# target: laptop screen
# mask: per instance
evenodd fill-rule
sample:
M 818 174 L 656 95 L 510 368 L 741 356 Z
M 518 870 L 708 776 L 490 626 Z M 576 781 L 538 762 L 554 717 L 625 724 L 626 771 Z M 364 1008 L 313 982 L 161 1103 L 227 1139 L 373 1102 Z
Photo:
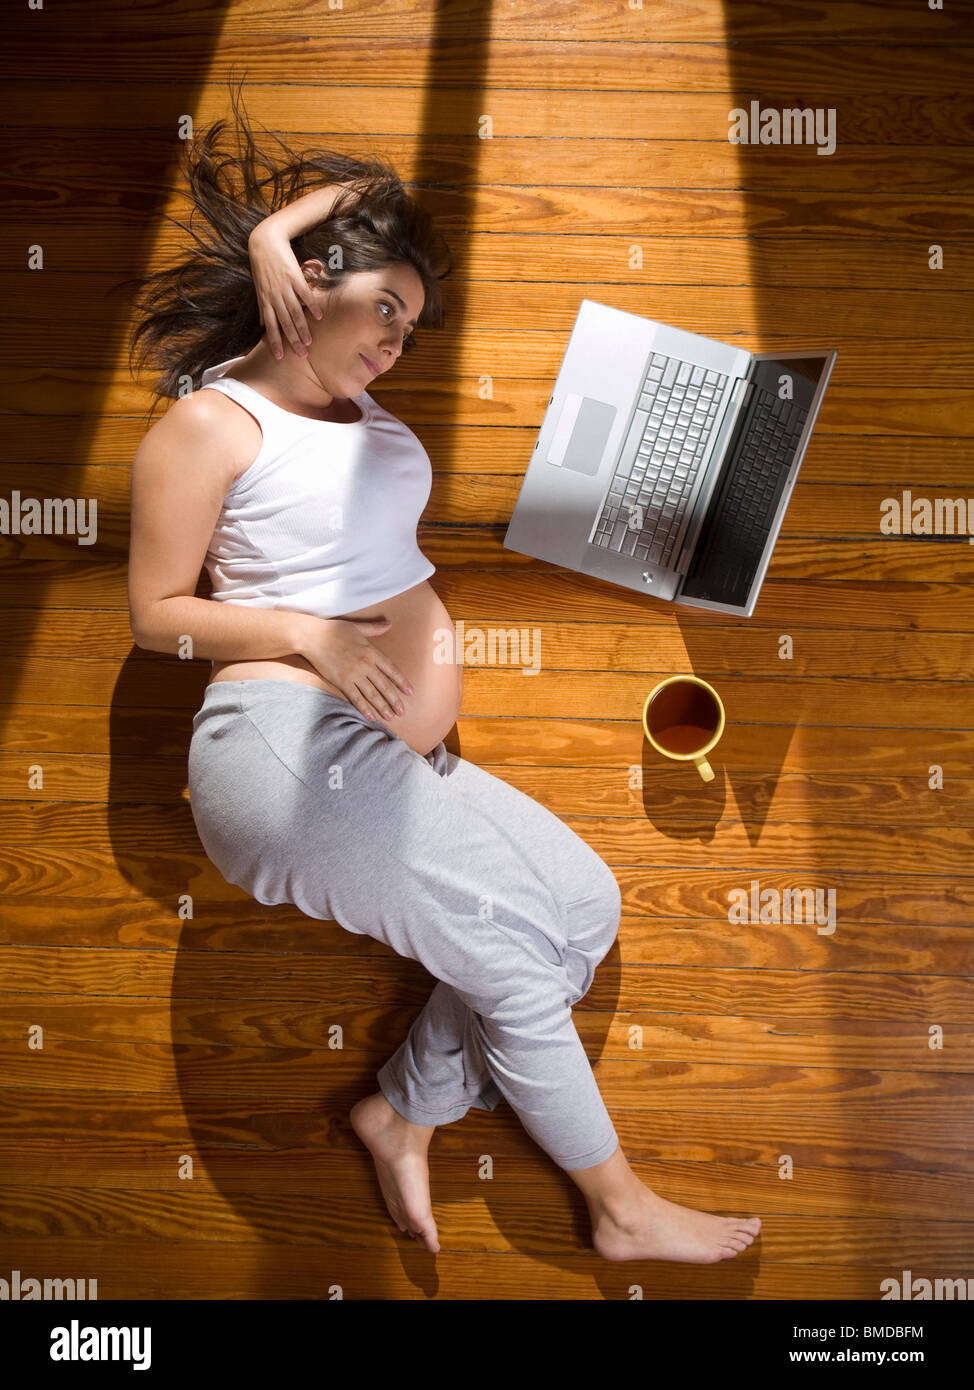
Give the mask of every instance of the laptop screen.
M 749 593 L 772 535 L 780 498 L 793 473 L 807 418 L 829 362 L 829 353 L 805 357 L 762 357 L 755 362 L 752 394 L 735 428 L 719 484 L 714 491 L 680 595 L 741 607 L 747 605 Z

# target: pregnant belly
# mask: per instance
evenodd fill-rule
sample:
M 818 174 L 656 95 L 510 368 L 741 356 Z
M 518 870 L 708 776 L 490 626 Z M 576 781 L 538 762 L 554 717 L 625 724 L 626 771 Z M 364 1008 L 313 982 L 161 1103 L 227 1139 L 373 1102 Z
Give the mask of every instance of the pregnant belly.
M 378 604 L 340 616 L 347 618 L 388 617 L 391 625 L 384 633 L 369 635 L 368 640 L 395 665 L 413 688 L 413 694 L 399 693 L 405 714 L 385 717 L 378 693 L 372 701 L 379 709 L 373 716 L 425 757 L 451 730 L 459 713 L 462 691 L 462 664 L 455 664 L 453 645 L 455 629 L 442 602 L 427 580 L 417 585 Z M 346 700 L 348 695 L 318 673 L 305 658 L 297 654 L 290 657 L 232 662 L 214 662 L 209 682 L 246 679 L 288 679 L 316 686 Z

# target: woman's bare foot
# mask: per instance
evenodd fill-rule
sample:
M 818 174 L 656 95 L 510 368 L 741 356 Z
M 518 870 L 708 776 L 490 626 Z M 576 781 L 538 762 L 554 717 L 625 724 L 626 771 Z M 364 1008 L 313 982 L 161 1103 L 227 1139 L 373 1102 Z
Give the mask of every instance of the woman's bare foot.
M 593 1218 L 593 1243 L 598 1254 L 609 1260 L 655 1259 L 704 1264 L 715 1263 L 735 1256 L 751 1244 L 762 1226 L 759 1218 L 725 1218 L 672 1203 L 643 1186 L 642 1196 L 635 1201 L 626 1216 L 617 1219 L 602 1211 Z
M 609 1159 L 585 1169 L 567 1171 L 586 1198 L 592 1222 L 593 1243 L 598 1254 L 609 1260 L 653 1259 L 708 1264 L 735 1256 L 751 1244 L 762 1226 L 759 1218 L 725 1218 L 672 1203 L 645 1186 L 633 1172 L 621 1148 L 617 1147 Z
M 355 1132 L 372 1154 L 382 1192 L 391 1215 L 400 1230 L 418 1240 L 434 1253 L 439 1251 L 437 1229 L 432 1215 L 427 1153 L 435 1126 L 417 1126 L 400 1116 L 380 1091 L 357 1103 L 350 1112 L 350 1121 Z

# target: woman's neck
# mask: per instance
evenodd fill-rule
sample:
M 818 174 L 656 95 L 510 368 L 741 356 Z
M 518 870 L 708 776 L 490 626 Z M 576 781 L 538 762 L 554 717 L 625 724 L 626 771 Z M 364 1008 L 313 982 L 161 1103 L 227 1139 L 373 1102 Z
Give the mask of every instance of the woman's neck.
M 272 356 L 263 337 L 233 370 L 232 375 L 246 384 L 253 385 L 280 407 L 292 413 L 327 422 L 350 423 L 361 418 L 361 411 L 350 399 L 331 396 L 303 374 L 296 373 Z

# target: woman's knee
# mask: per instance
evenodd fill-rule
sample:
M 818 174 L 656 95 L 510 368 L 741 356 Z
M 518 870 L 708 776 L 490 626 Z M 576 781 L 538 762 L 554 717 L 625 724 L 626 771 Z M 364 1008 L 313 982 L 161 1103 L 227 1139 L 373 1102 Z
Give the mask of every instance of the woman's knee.
M 603 940 L 604 948 L 603 955 L 608 954 L 618 935 L 621 916 L 621 891 L 614 874 L 606 867 L 606 872 L 602 880 L 601 910 L 603 914 L 604 930 Z
M 573 915 L 585 921 L 586 935 L 591 933 L 601 939 L 603 947 L 602 955 L 608 952 L 618 933 L 622 906 L 621 891 L 613 871 L 595 852 L 590 849 L 588 891 L 580 897 L 571 900 L 568 905 Z
M 611 927 L 613 934 L 618 930 L 621 914 L 622 901 L 620 888 L 614 873 L 609 866 L 603 862 L 603 872 L 601 876 L 604 909 L 608 923 Z

